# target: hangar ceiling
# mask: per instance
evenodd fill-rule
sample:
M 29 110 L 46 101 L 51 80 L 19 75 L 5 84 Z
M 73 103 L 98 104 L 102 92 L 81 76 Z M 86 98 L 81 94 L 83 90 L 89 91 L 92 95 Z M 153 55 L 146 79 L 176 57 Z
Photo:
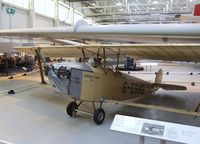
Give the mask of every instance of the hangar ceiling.
M 85 18 L 89 18 L 93 20 L 97 23 L 101 23 L 105 24 L 110 23 L 168 23 L 177 22 L 177 20 L 173 17 L 177 14 L 192 14 L 193 12 L 194 7 L 195 3 L 199 3 L 197 1 L 193 0 L 86 0 L 68 0 L 70 1 L 65 0 L 65 2 L 69 3 L 74 6 L 74 8 L 78 10 L 82 13 L 83 13 Z

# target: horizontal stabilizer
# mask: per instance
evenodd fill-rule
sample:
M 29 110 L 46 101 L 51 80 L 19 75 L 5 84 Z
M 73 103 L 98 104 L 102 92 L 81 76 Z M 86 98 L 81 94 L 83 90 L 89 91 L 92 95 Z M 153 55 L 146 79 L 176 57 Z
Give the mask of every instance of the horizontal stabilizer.
M 163 84 L 156 83 L 154 84 L 156 88 L 157 87 L 161 88 L 165 90 L 186 90 L 188 89 L 184 86 L 178 85 L 167 84 Z

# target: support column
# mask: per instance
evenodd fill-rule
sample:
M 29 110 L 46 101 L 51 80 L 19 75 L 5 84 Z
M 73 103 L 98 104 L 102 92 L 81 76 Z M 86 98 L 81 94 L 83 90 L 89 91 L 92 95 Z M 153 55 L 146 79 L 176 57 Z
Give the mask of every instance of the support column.
M 73 6 L 73 2 L 72 4 L 72 10 L 73 18 L 72 25 L 75 25 L 75 10 Z
M 34 4 L 34 0 L 29 0 L 29 22 L 28 27 L 30 28 L 34 28 L 35 26 L 35 17 Z
M 160 144 L 166 144 L 166 141 L 164 140 L 160 140 Z
M 140 142 L 138 143 L 143 144 L 145 143 L 145 139 L 144 136 L 140 136 Z
M 58 19 L 54 19 L 54 27 L 58 27 L 59 25 L 59 20 Z
M 54 27 L 58 27 L 59 25 L 59 0 L 56 0 L 55 3 L 55 14 L 54 23 Z
M 2 7 L 2 0 L 0 0 L 0 29 L 2 29 L 2 14 L 1 14 L 3 10 Z
M 35 26 L 35 12 L 31 10 L 29 12 L 29 22 L 28 27 L 30 28 L 34 28 Z

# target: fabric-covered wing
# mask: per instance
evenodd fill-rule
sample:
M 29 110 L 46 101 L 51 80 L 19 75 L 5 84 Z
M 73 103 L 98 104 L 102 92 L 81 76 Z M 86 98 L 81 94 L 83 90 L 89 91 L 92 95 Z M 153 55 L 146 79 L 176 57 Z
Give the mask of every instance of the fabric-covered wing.
M 41 52 L 47 56 L 54 57 L 83 57 L 83 50 L 86 57 L 93 57 L 97 55 L 98 54 L 103 57 L 103 48 L 105 48 L 105 56 L 108 57 L 117 57 L 118 52 L 122 56 L 127 56 L 136 57 L 142 59 L 164 60 L 175 61 L 188 61 L 199 62 L 200 60 L 200 44 L 132 44 L 130 45 L 73 45 L 59 46 L 55 46 L 31 47 L 17 47 L 16 49 L 20 50 L 20 51 L 31 54 L 34 54 L 34 50 L 39 48 Z

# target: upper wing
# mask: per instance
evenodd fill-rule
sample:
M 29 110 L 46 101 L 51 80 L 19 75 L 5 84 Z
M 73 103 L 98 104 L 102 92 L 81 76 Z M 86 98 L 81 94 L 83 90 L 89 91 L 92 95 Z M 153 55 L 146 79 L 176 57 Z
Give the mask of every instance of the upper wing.
M 51 39 L 60 39 L 62 38 L 67 39 L 90 40 L 103 40 L 107 41 L 128 42 L 148 42 L 170 43 L 191 42 L 200 43 L 200 24 L 134 24 L 126 25 L 128 24 L 112 25 L 88 25 L 80 21 L 74 26 L 63 27 L 53 28 L 37 28 L 27 29 L 5 30 L 0 30 L 0 36 L 4 36 L 35 37 L 43 37 Z
M 116 57 L 119 52 L 120 55 L 136 57 L 143 59 L 165 60 L 174 61 L 188 61 L 199 62 L 200 60 L 200 44 L 136 44 L 126 45 L 122 44 L 120 45 L 75 45 L 57 46 L 35 47 L 18 47 L 19 50 L 26 53 L 34 53 L 34 49 L 35 50 L 39 48 L 41 52 L 48 56 L 55 57 L 82 57 L 83 55 L 83 50 L 86 57 L 92 57 L 97 55 L 104 56 L 103 49 L 104 47 L 105 51 L 105 56 L 108 57 Z

